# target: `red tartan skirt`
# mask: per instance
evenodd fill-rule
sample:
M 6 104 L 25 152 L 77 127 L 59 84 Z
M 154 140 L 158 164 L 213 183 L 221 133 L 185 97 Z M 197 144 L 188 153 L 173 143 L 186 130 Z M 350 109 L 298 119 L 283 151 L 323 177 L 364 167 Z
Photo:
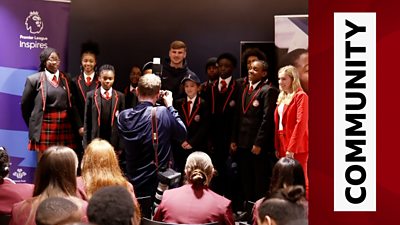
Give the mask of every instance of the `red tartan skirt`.
M 61 111 L 53 110 L 48 112 L 44 112 L 42 125 L 41 130 L 40 141 L 38 142 L 31 140 L 29 141 L 28 148 L 29 150 L 38 151 L 45 151 L 48 147 L 56 145 L 66 146 L 74 149 L 76 148 L 76 144 L 74 139 L 74 135 L 72 130 L 71 123 L 68 118 L 66 109 Z

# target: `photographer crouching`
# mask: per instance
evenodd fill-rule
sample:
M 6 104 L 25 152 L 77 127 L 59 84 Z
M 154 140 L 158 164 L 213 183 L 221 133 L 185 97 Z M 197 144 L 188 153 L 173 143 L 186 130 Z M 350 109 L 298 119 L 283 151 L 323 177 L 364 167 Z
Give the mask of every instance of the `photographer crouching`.
M 171 143 L 173 140 L 182 141 L 186 138 L 187 133 L 186 128 L 177 111 L 172 105 L 173 100 L 171 91 L 161 91 L 161 81 L 159 77 L 153 74 L 147 74 L 140 77 L 136 91 L 138 96 L 139 104 L 133 108 L 122 111 L 118 117 L 118 127 L 122 140 L 125 145 L 125 149 L 128 179 L 134 186 L 135 192 L 137 197 L 151 196 L 154 198 L 159 181 L 158 174 L 169 170 L 172 164 Z M 165 106 L 155 105 L 158 99 L 162 100 Z

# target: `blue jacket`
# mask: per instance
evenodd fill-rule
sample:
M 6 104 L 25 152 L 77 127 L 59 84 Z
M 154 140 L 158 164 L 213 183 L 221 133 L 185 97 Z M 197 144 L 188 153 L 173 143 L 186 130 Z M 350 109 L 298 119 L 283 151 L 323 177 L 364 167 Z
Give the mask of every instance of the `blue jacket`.
M 154 105 L 150 102 L 142 102 L 134 108 L 123 110 L 118 117 L 118 129 L 125 146 L 127 169 L 127 173 L 131 183 L 133 184 L 136 192 L 141 193 L 141 189 L 146 188 L 155 189 L 154 184 L 149 184 L 149 182 L 154 181 L 156 176 L 155 153 L 152 141 L 152 132 L 151 111 Z M 158 158 L 159 168 L 167 167 L 171 159 L 171 141 L 175 140 L 181 142 L 186 139 L 187 130 L 177 111 L 173 107 L 157 106 L 156 116 L 157 118 L 158 146 Z

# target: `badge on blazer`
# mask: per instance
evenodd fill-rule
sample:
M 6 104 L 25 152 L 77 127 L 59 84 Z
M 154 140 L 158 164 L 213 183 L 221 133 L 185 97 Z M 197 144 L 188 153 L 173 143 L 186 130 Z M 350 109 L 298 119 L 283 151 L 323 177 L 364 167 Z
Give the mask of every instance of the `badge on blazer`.
M 252 104 L 254 107 L 258 107 L 260 104 L 258 100 L 256 100 L 258 99 L 254 100 Z
M 235 105 L 235 101 L 233 100 L 231 100 L 229 104 L 231 106 L 229 107 L 234 107 Z
M 198 122 L 200 121 L 200 115 L 196 115 L 194 118 L 195 121 Z

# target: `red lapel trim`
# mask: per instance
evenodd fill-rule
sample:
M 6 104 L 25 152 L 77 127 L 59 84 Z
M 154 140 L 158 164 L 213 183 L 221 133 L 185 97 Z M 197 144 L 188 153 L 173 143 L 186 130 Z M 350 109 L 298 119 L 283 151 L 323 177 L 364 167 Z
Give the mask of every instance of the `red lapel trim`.
M 71 98 L 71 96 L 69 86 L 67 80 L 62 72 L 60 72 L 60 80 L 62 79 L 64 80 L 64 84 L 67 90 L 68 99 L 69 103 L 69 107 L 72 107 Z
M 84 75 L 80 74 L 78 77 L 78 78 L 77 82 L 80 90 L 85 102 L 86 102 L 86 95 L 84 93 L 82 86 L 81 81 L 83 81 L 82 76 Z
M 113 103 L 114 101 L 111 103 L 114 104 L 114 108 L 113 110 L 112 117 L 111 126 L 113 125 L 114 121 L 114 119 L 118 103 L 119 98 L 118 97 L 116 90 L 114 90 L 114 92 L 113 97 L 112 95 L 112 100 L 115 99 L 115 103 Z M 113 98 L 114 95 L 116 97 L 114 98 Z
M 235 88 L 236 83 L 235 80 L 231 79 L 232 83 L 231 87 L 232 87 L 228 96 L 225 101 L 224 108 L 223 106 L 222 112 L 224 112 L 227 104 Z M 216 86 L 217 88 L 219 87 L 215 84 L 219 81 L 218 80 L 214 82 L 212 90 L 212 112 L 214 115 L 215 111 L 215 97 L 214 90 Z M 227 88 L 229 89 L 229 85 Z
M 101 96 L 100 90 L 101 89 L 97 88 L 94 93 L 94 100 L 97 111 L 98 115 L 97 113 L 98 126 L 100 126 L 100 113 L 101 113 L 99 105 L 98 100 L 97 101 L 99 94 L 98 96 L 98 91 L 100 94 L 100 98 Z
M 242 108 L 243 114 L 246 114 L 250 106 L 253 102 L 255 98 L 256 98 L 261 90 L 261 87 L 264 85 L 257 85 L 259 86 L 257 91 L 256 92 L 251 98 L 249 102 L 246 107 L 245 109 L 245 97 L 247 93 L 249 88 L 249 84 L 247 84 L 245 90 L 247 90 L 247 92 L 243 91 L 242 98 Z
M 189 116 L 187 110 L 187 100 L 183 102 L 182 103 L 182 107 L 185 117 L 187 125 L 190 126 L 191 123 L 199 110 L 200 106 L 201 98 L 198 96 L 195 101 L 195 102 L 197 101 L 196 107 L 195 109 L 193 105 L 193 109 L 192 112 Z
M 46 94 L 44 88 L 45 88 L 44 84 L 45 86 L 45 72 L 41 72 L 40 77 L 41 89 L 42 97 L 41 95 L 42 99 L 42 101 L 43 107 L 42 105 L 42 110 L 45 111 L 46 101 Z

